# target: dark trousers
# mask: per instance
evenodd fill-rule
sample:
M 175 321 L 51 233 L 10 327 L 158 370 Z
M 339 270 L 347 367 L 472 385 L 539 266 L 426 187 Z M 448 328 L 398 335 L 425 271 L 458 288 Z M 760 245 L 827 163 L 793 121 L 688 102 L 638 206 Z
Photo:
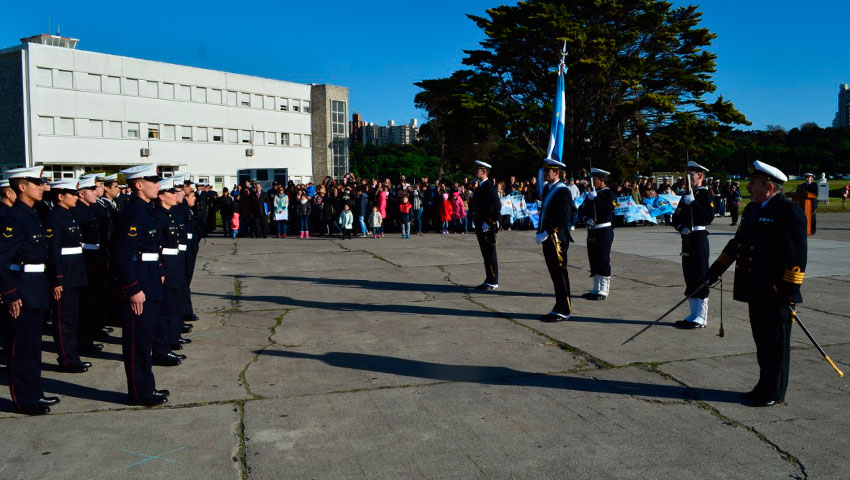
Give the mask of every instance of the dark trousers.
M 79 307 L 80 291 L 79 287 L 64 287 L 59 301 L 51 299 L 51 308 L 54 327 L 54 333 L 53 337 L 58 354 L 58 362 L 60 366 L 66 367 L 79 365 L 81 361 L 79 355 L 77 334 L 79 326 Z
M 23 306 L 17 319 L 12 318 L 7 314 L 3 316 L 7 324 L 5 349 L 7 350 L 9 385 L 12 399 L 17 409 L 24 409 L 36 405 L 39 399 L 44 396 L 41 386 L 41 376 L 42 326 L 49 310 L 33 309 Z
M 498 264 L 496 247 L 497 241 L 497 234 L 492 228 L 486 232 L 477 231 L 476 235 L 484 262 L 485 272 L 485 283 L 496 285 L 498 284 Z
M 142 315 L 136 316 L 130 308 L 129 303 L 125 303 L 126 314 L 123 327 L 122 350 L 124 363 L 128 386 L 128 394 L 131 401 L 137 402 L 150 399 L 156 386 L 152 369 L 152 350 L 158 322 L 161 301 L 156 300 L 145 300 L 143 307 Z
M 154 357 L 161 358 L 166 356 L 171 350 L 171 346 L 177 344 L 180 333 L 179 327 L 182 322 L 182 318 L 178 315 L 177 306 L 183 292 L 183 289 L 163 285 L 162 289 L 163 293 L 163 298 L 159 308 L 159 319 L 157 325 L 155 337 L 152 349 Z
M 84 250 L 87 275 L 87 285 L 81 287 L 79 303 L 79 318 L 78 339 L 80 348 L 84 351 L 89 350 L 105 325 L 105 310 L 103 302 L 107 288 L 107 260 L 105 250 Z
M 611 277 L 610 258 L 610 253 L 614 235 L 613 229 L 609 227 L 597 229 L 588 229 L 587 245 L 590 268 L 590 276 L 599 275 L 605 277 Z
M 546 265 L 553 283 L 555 295 L 555 304 L 553 311 L 560 314 L 567 315 L 571 315 L 570 284 L 567 268 L 567 244 L 561 241 L 559 250 L 554 241 L 554 235 L 548 238 L 542 245 L 543 253 Z M 559 251 L 563 262 L 558 261 L 558 255 Z
M 254 216 L 254 236 L 257 237 L 261 236 L 265 239 L 267 236 L 268 220 L 268 216 L 264 215 Z
M 739 211 L 738 213 L 739 208 L 739 204 L 730 204 L 729 208 L 730 210 L 731 218 L 731 222 L 733 225 L 738 223 Z
M 685 294 L 687 297 L 706 279 L 709 266 L 709 249 L 708 234 L 706 230 L 692 232 L 687 235 L 681 235 L 682 239 L 682 251 L 684 255 L 682 257 L 682 268 L 686 285 Z M 693 297 L 703 299 L 709 297 L 709 289 L 704 287 L 697 292 Z
M 231 224 L 233 215 L 233 211 L 221 211 L 222 227 L 223 225 L 224 235 L 226 237 L 230 237 L 232 233 Z
M 182 290 L 182 300 L 178 302 L 178 310 L 181 318 L 184 317 L 188 317 L 194 314 L 191 298 L 190 287 L 196 263 L 197 250 L 197 246 L 190 242 L 186 252 L 186 282 L 184 287 Z
M 784 400 L 788 384 L 790 360 L 790 348 L 791 316 L 787 306 L 775 301 L 768 300 L 760 303 L 752 302 L 748 304 L 752 333 L 757 349 L 757 359 L 760 371 L 759 380 L 755 388 L 759 395 L 767 399 L 778 400 Z

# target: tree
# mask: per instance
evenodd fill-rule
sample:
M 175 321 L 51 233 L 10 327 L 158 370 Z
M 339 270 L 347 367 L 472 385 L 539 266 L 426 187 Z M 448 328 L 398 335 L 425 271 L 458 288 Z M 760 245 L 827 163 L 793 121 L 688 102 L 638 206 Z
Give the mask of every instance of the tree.
M 694 6 L 673 8 L 670 3 L 657 0 L 564 0 L 519 2 L 516 6 L 502 6 L 486 10 L 487 16 L 467 15 L 487 34 L 479 49 L 466 51 L 465 68 L 447 78 L 417 82 L 422 91 L 416 98 L 416 104 L 442 125 L 448 150 L 470 138 L 495 138 L 499 144 L 489 152 L 503 152 L 505 143 L 522 152 L 528 171 L 537 167 L 547 145 L 556 76 L 555 66 L 564 41 L 567 49 L 566 99 L 567 107 L 564 158 L 583 161 L 592 156 L 594 165 L 617 170 L 646 169 L 655 162 L 678 161 L 690 146 L 703 145 L 709 148 L 726 126 L 750 122 L 720 95 L 713 101 L 706 98 L 716 90 L 711 77 L 715 70 L 715 55 L 705 50 L 716 36 L 698 25 L 701 15 Z

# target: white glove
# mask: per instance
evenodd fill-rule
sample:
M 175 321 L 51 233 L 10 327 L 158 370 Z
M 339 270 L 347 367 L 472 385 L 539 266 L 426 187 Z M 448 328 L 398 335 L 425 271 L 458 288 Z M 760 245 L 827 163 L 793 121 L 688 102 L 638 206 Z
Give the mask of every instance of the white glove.
M 490 227 L 489 224 L 485 223 L 482 223 L 482 232 L 486 232 L 489 231 Z
M 597 196 L 597 194 L 595 190 L 592 190 L 587 193 L 587 197 L 585 197 L 589 200 L 594 200 Z
M 595 224 L 595 220 L 591 218 L 587 218 L 585 223 L 590 226 L 596 225 Z
M 535 240 L 537 244 L 541 244 L 543 242 L 548 238 L 548 234 L 544 231 L 544 232 L 537 233 Z
M 695 199 L 695 197 L 691 194 L 690 193 L 684 196 L 683 196 L 682 200 L 686 205 L 690 205 Z
M 680 233 L 684 235 L 688 235 L 690 233 L 690 229 L 688 228 L 683 228 Z

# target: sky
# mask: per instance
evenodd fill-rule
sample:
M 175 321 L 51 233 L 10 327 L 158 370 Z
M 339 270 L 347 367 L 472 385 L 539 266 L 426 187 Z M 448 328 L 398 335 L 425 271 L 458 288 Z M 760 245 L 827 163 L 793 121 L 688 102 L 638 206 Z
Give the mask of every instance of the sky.
M 0 48 L 18 44 L 20 38 L 41 33 L 56 33 L 80 39 L 79 49 L 305 83 L 327 83 L 349 87 L 350 111 L 361 113 L 364 120 L 380 124 L 425 120 L 425 112 L 416 109 L 412 101 L 418 90 L 412 83 L 425 79 L 446 77 L 462 66 L 463 50 L 476 48 L 484 35 L 464 14 L 485 15 L 485 10 L 499 4 L 499 0 L 463 0 L 341 2 L 334 0 L 319 2 L 210 2 L 141 3 L 137 2 L 7 2 L 0 17 Z M 702 25 L 718 35 L 710 50 L 717 54 L 716 93 L 733 102 L 751 121 L 754 129 L 776 124 L 789 129 L 811 120 L 821 126 L 830 126 L 837 107 L 838 84 L 850 82 L 850 53 L 845 38 L 850 20 L 850 2 L 830 0 L 799 1 L 775 0 L 705 0 L 688 2 L 673 0 L 675 5 L 696 4 L 703 13 Z

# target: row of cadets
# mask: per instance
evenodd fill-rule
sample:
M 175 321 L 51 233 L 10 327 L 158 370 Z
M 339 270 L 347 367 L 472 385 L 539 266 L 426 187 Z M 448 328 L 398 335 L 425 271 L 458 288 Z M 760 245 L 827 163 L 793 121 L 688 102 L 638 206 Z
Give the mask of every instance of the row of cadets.
M 78 200 L 76 204 L 70 211 L 79 226 L 82 238 L 82 247 L 86 270 L 87 280 L 80 292 L 79 331 L 78 329 L 79 352 L 83 354 L 93 354 L 102 351 L 103 344 L 95 343 L 95 339 L 103 337 L 103 324 L 104 312 L 102 300 L 106 286 L 107 257 L 105 248 L 101 248 L 101 224 L 98 220 L 98 215 L 105 215 L 101 209 L 97 208 L 97 187 L 95 175 L 83 175 L 79 181 Z
M 83 245 L 89 258 L 98 258 L 97 270 L 90 273 L 88 291 L 93 292 L 98 292 L 102 295 L 109 288 L 108 261 L 111 252 L 110 248 L 114 219 L 105 205 L 101 200 L 105 193 L 105 186 L 107 178 L 111 178 L 110 182 L 117 180 L 117 174 L 107 177 L 104 172 L 88 173 L 80 177 L 80 181 L 86 184 L 88 189 L 93 191 L 94 195 L 87 195 L 86 205 L 93 215 L 97 223 L 97 241 L 89 246 Z M 91 316 L 88 321 L 93 338 L 105 339 L 112 330 L 106 327 L 106 317 L 108 310 L 102 307 L 89 311 Z M 92 254 L 95 249 L 98 254 Z M 85 298 L 82 303 L 86 303 Z
M 584 294 L 583 297 L 590 300 L 605 300 L 609 294 L 611 272 L 610 261 L 610 253 L 614 236 L 612 224 L 614 208 L 616 204 L 615 194 L 607 186 L 607 178 L 610 172 L 596 168 L 591 168 L 593 189 L 587 193 L 586 199 L 579 208 L 579 214 L 584 220 L 587 226 L 587 247 L 590 266 L 590 275 L 593 279 L 593 287 L 591 291 Z
M 31 415 L 42 415 L 50 412 L 50 406 L 59 402 L 58 397 L 45 397 L 41 385 L 41 346 L 42 326 L 50 308 L 49 291 L 46 267 L 48 252 L 44 229 L 34 208 L 36 202 L 42 201 L 44 190 L 41 175 L 42 167 L 32 167 L 7 170 L 3 176 L 17 195 L 16 201 L 4 215 L 0 240 L 0 294 L 7 311 L 3 316 L 8 366 L 10 392 L 16 411 Z
M 186 356 L 171 351 L 173 347 L 179 347 L 180 329 L 182 322 L 177 310 L 178 302 L 181 298 L 186 280 L 185 273 L 185 253 L 179 249 L 182 234 L 177 218 L 177 193 L 174 177 L 160 179 L 154 215 L 157 223 L 161 256 L 165 277 L 162 287 L 163 299 L 160 308 L 158 325 L 153 347 L 153 364 L 164 366 L 178 366 Z
M 168 391 L 156 389 L 152 366 L 152 350 L 163 298 L 164 265 L 160 262 L 159 245 L 160 236 L 154 214 L 152 201 L 157 198 L 159 191 L 159 178 L 154 163 L 129 168 L 122 171 L 131 189 L 131 197 L 120 213 L 113 254 L 116 272 L 126 300 L 122 339 L 122 352 L 128 386 L 128 400 L 131 405 L 155 406 L 167 402 Z
M 188 174 L 185 173 L 183 185 L 184 198 L 182 204 L 183 219 L 185 226 L 187 251 L 185 256 L 186 264 L 186 274 L 187 280 L 180 309 L 184 322 L 196 321 L 198 318 L 194 312 L 191 299 L 190 288 L 200 244 L 201 234 L 201 226 L 200 219 L 196 206 L 197 198 L 195 192 L 195 186 L 191 181 Z M 186 325 L 182 327 L 182 333 L 187 333 L 192 330 L 190 325 Z

